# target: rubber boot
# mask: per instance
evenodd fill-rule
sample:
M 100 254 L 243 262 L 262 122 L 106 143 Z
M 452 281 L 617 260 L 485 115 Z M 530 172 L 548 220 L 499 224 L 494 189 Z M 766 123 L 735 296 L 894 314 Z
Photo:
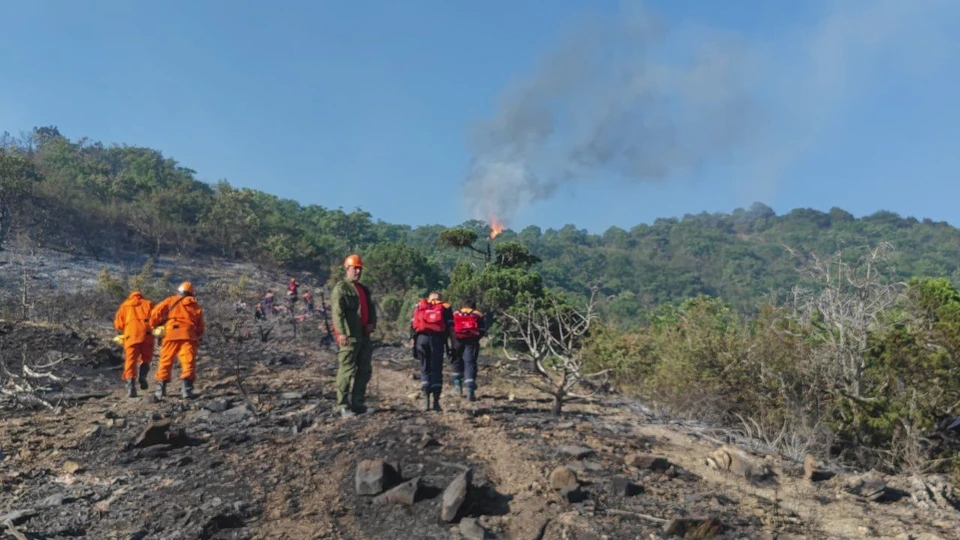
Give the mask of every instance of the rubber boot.
M 196 396 L 193 392 L 193 381 L 189 380 L 182 380 L 182 399 L 192 399 Z
M 145 390 L 148 389 L 148 382 L 147 378 L 149 371 L 149 364 L 141 364 L 139 367 L 139 385 L 141 390 Z
M 433 395 L 434 398 L 432 410 L 438 412 L 442 412 L 442 410 L 440 404 L 440 393 L 436 391 Z
M 458 378 L 454 380 L 454 391 L 455 391 L 457 395 L 462 397 L 463 393 L 463 388 L 461 380 Z
M 166 388 L 167 382 L 163 381 L 157 383 L 157 387 L 155 395 L 158 399 L 162 398 L 166 396 Z
M 423 411 L 428 412 L 431 410 L 430 401 L 430 394 L 428 393 L 424 393 L 424 402 L 425 406 Z
M 127 397 L 132 398 L 137 397 L 136 380 L 131 378 L 127 381 Z
M 475 394 L 475 390 L 471 388 L 468 388 L 468 393 L 467 398 L 469 402 L 475 402 L 476 400 Z

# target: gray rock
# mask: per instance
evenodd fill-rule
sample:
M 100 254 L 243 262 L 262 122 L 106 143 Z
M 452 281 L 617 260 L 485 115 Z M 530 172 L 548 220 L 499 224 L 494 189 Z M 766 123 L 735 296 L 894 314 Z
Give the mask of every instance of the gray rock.
M 577 459 L 583 459 L 594 454 L 593 450 L 587 447 L 572 445 L 566 445 L 556 448 L 561 453 L 569 455 Z
M 472 480 L 472 470 L 468 469 L 454 478 L 452 482 L 446 488 L 442 496 L 441 511 L 441 521 L 449 523 L 455 520 L 463 504 L 467 499 Z
M 877 471 L 871 471 L 867 473 L 847 479 L 844 484 L 844 488 L 847 492 L 870 501 L 879 501 L 886 495 L 887 487 L 883 478 Z
M 615 476 L 611 481 L 610 487 L 612 495 L 620 497 L 627 497 L 635 495 L 642 492 L 642 488 L 632 482 L 629 478 L 622 476 Z
M 416 498 L 419 492 L 421 477 L 417 477 L 395 487 L 376 497 L 374 501 L 378 504 L 395 504 L 412 505 L 416 502 Z
M 574 462 L 567 464 L 567 467 L 576 472 L 598 472 L 603 470 L 603 466 L 599 463 L 587 460 Z
M 355 484 L 356 490 L 359 495 L 377 495 L 397 484 L 400 479 L 400 471 L 397 465 L 388 463 L 381 459 L 362 460 L 358 465 L 356 472 Z
M 202 407 L 209 411 L 218 413 L 223 412 L 230 408 L 230 402 L 227 400 L 215 400 L 209 402 Z
M 486 537 L 486 531 L 478 522 L 475 518 L 463 518 L 460 523 L 459 528 L 461 535 L 468 540 L 484 540 Z
M 62 494 L 54 494 L 40 501 L 39 506 L 45 508 L 61 506 L 70 503 L 74 501 L 75 499 L 67 497 Z
M 624 461 L 627 466 L 644 469 L 664 471 L 670 468 L 671 464 L 666 458 L 658 456 L 638 454 L 631 454 L 626 457 Z
M 253 414 L 247 406 L 248 405 L 244 404 L 232 408 L 227 410 L 222 413 L 225 418 L 233 419 L 237 420 L 247 418 Z
M 166 419 L 153 422 L 145 428 L 143 432 L 134 440 L 134 447 L 139 448 L 145 448 L 151 446 L 167 443 L 167 433 L 171 426 L 170 420 Z
M 280 394 L 280 399 L 285 400 L 299 400 L 304 398 L 304 394 L 300 392 L 285 392 Z

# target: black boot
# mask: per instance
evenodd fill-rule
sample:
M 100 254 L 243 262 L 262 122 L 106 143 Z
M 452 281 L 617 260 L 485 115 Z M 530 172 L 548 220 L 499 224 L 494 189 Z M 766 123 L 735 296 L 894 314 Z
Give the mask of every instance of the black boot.
M 431 410 L 430 401 L 430 394 L 428 393 L 424 393 L 424 405 L 425 403 L 424 411 L 428 412 L 429 411 Z
M 187 380 L 182 380 L 182 397 L 185 399 L 193 399 L 195 396 L 193 392 L 193 381 Z
M 149 364 L 141 364 L 139 368 L 139 383 L 140 389 L 144 390 L 148 389 L 148 382 L 147 378 L 149 371 Z
M 127 381 L 127 397 L 132 398 L 137 397 L 136 380 L 134 379 L 130 379 Z
M 162 398 L 166 396 L 166 388 L 167 382 L 162 381 L 157 383 L 157 387 L 155 395 L 158 399 Z
M 467 398 L 469 402 L 475 402 L 476 400 L 475 394 L 475 390 L 471 388 L 468 388 L 468 394 Z
M 433 395 L 434 397 L 432 410 L 438 412 L 442 412 L 442 410 L 440 404 L 440 393 L 436 391 Z

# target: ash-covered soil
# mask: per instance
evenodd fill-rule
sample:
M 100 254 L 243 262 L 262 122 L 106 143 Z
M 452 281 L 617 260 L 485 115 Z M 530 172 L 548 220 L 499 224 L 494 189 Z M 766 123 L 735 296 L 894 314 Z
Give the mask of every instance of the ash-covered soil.
M 317 331 L 302 331 L 297 338 L 279 332 L 269 340 L 215 341 L 201 346 L 197 400 L 181 400 L 177 381 L 171 384 L 171 396 L 158 401 L 152 397 L 153 386 L 136 398 L 124 397 L 118 352 L 94 336 L 80 336 L 57 327 L 0 322 L 0 343 L 5 349 L 71 356 L 71 383 L 58 394 L 82 396 L 61 401 L 55 410 L 2 411 L 0 418 L 0 529 L 12 538 L 157 538 L 161 539 L 300 538 L 548 538 L 590 539 L 698 537 L 741 538 L 958 538 L 956 514 L 921 509 L 911 501 L 905 480 L 887 477 L 885 497 L 860 496 L 845 488 L 843 476 L 815 482 L 804 480 L 802 466 L 775 457 L 749 456 L 773 472 L 760 480 L 709 467 L 705 459 L 721 446 L 709 437 L 644 413 L 637 404 L 613 397 L 570 402 L 561 418 L 550 415 L 550 402 L 516 377 L 498 371 L 495 359 L 484 357 L 478 401 L 472 404 L 446 393 L 443 413 L 421 412 L 414 363 L 407 348 L 383 347 L 375 351 L 375 374 L 369 389 L 372 412 L 349 420 L 333 414 L 336 362 L 333 352 L 320 346 Z M 397 464 L 402 481 L 420 480 L 410 501 L 390 502 L 356 492 L 357 463 L 376 459 Z M 451 520 L 441 520 L 447 486 L 468 467 L 473 475 L 467 495 Z M 567 466 L 576 478 L 576 489 L 562 492 L 552 485 L 551 472 Z

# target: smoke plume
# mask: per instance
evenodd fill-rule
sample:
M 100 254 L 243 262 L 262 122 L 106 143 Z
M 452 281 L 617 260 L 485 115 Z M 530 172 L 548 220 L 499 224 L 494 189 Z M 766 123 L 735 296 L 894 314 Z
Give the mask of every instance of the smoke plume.
M 893 46 L 907 43 L 898 58 L 909 66 L 919 56 L 929 59 L 941 33 L 930 28 L 947 9 L 955 14 L 960 3 L 947 0 L 877 0 L 869 2 L 827 2 L 828 10 L 816 24 L 772 43 L 752 43 L 720 30 L 701 27 L 672 29 L 639 4 L 629 4 L 617 14 L 590 19 L 544 57 L 531 74 L 516 80 L 502 93 L 494 115 L 476 125 L 470 138 L 472 157 L 464 187 L 473 219 L 489 220 L 494 215 L 509 225 L 523 206 L 549 198 L 568 183 L 586 184 L 616 179 L 634 182 L 664 180 L 676 175 L 695 173 L 712 164 L 741 164 L 772 182 L 814 140 L 836 106 L 851 98 L 869 79 L 871 67 Z

